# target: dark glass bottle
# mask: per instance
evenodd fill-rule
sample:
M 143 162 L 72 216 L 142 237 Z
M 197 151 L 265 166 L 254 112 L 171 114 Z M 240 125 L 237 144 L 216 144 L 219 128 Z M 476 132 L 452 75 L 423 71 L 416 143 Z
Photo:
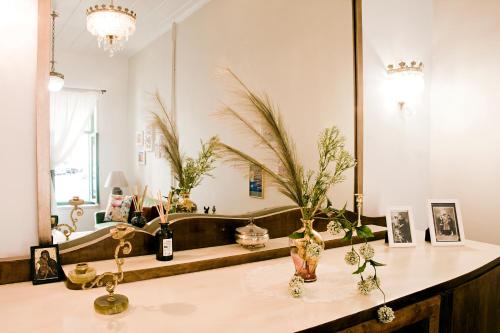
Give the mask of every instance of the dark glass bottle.
M 131 224 L 137 227 L 141 228 L 145 226 L 147 222 L 146 218 L 143 216 L 141 211 L 138 211 L 134 212 L 134 215 L 131 220 Z
M 156 239 L 156 259 L 160 261 L 168 261 L 173 259 L 173 231 L 169 227 L 169 223 L 160 223 L 160 228 L 155 235 Z

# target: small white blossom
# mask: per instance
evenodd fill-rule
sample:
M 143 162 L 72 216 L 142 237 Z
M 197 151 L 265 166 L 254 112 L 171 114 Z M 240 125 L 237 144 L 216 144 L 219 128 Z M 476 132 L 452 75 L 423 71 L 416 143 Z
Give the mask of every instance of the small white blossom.
M 359 248 L 360 255 L 367 260 L 369 260 L 373 258 L 375 253 L 374 249 L 370 244 L 366 243 Z
M 320 256 L 323 249 L 322 248 L 320 245 L 314 242 L 309 242 L 306 247 L 306 253 L 309 258 L 316 258 Z
M 371 281 L 364 279 L 366 280 L 360 280 L 357 285 L 358 287 L 358 291 L 363 295 L 367 295 L 373 290 Z
M 289 282 L 288 290 L 291 296 L 295 297 L 296 298 L 301 297 L 304 291 L 304 280 L 302 277 L 294 275 Z
M 392 322 L 395 318 L 395 315 L 393 309 L 385 305 L 381 307 L 380 307 L 377 312 L 379 321 L 383 323 L 388 323 Z
M 295 275 L 290 279 L 289 284 L 289 286 L 300 284 L 304 284 L 304 279 L 301 277 L 297 275 Z
M 291 296 L 295 298 L 298 298 L 302 296 L 304 289 L 302 285 L 292 285 L 294 286 L 289 286 L 288 290 Z
M 346 263 L 350 265 L 354 265 L 358 264 L 359 260 L 359 258 L 357 254 L 354 250 L 351 250 L 347 252 L 344 259 Z
M 366 280 L 369 281 L 369 282 L 371 286 L 371 290 L 373 290 L 377 289 L 377 285 L 380 286 L 380 280 L 378 276 L 376 277 L 375 277 L 371 275 L 367 277 Z
M 341 223 L 337 221 L 330 221 L 327 226 L 327 231 L 333 236 L 334 236 L 340 233 L 343 229 Z

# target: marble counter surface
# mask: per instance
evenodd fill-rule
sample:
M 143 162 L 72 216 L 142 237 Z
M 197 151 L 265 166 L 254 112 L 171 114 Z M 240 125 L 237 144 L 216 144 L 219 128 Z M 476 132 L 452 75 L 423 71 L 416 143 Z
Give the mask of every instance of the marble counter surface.
M 303 299 L 295 299 L 287 295 L 286 283 L 293 273 L 293 266 L 289 257 L 157 279 L 119 285 L 116 292 L 127 295 L 130 301 L 130 308 L 124 313 L 112 316 L 105 316 L 94 313 L 93 300 L 105 293 L 103 288 L 81 291 L 67 290 L 62 282 L 35 286 L 28 282 L 0 286 L 0 306 L 1 332 L 144 332 L 291 332 L 325 323 L 372 307 L 382 303 L 382 295 L 376 292 L 368 296 L 359 295 L 356 290 L 356 277 L 352 275 L 352 267 L 346 265 L 343 260 L 347 247 L 326 250 L 323 254 L 318 271 L 318 282 L 307 285 Z M 416 248 L 389 248 L 381 241 L 372 242 L 376 250 L 376 260 L 388 264 L 377 269 L 389 301 L 455 278 L 472 271 L 500 257 L 500 246 L 470 241 L 461 247 L 434 247 L 421 241 Z

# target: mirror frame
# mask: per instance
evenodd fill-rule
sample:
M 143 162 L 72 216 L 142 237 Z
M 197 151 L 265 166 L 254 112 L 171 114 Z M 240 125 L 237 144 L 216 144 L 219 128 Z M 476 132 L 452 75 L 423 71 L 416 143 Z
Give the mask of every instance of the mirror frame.
M 51 44 L 50 31 L 50 24 L 51 0 L 38 0 L 37 70 L 36 79 L 36 146 L 37 210 L 38 236 L 40 245 L 47 245 L 52 243 L 50 216 L 50 126 L 49 121 L 50 117 L 49 94 L 48 90 L 50 51 Z M 351 0 L 352 4 L 353 25 L 354 71 L 354 122 L 355 156 L 357 163 L 354 172 L 354 193 L 363 193 L 363 59 L 362 36 L 362 0 Z

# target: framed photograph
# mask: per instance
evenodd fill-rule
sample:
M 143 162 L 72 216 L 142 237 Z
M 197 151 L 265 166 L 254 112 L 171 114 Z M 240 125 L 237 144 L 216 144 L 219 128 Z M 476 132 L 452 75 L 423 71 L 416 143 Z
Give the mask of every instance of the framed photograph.
M 463 245 L 465 240 L 464 232 L 460 208 L 458 200 L 452 199 L 433 199 L 428 201 L 429 217 L 429 228 L 431 241 L 432 245 L 439 246 L 450 246 Z
M 249 196 L 253 198 L 257 198 L 261 199 L 264 198 L 264 177 L 263 170 L 260 168 L 253 165 L 250 165 L 249 172 Z
M 391 247 L 409 247 L 416 246 L 416 239 L 414 225 L 413 211 L 411 207 L 405 206 L 400 206 L 398 207 L 390 207 L 387 212 L 386 218 L 387 224 L 387 229 L 389 245 Z
M 58 245 L 38 246 L 31 246 L 31 278 L 34 285 L 35 285 L 60 281 L 64 278 L 64 274 L 61 268 L 59 254 Z
M 153 151 L 154 139 L 153 132 L 152 128 L 146 128 L 144 131 L 144 150 L 147 152 L 151 152 Z
M 137 160 L 139 165 L 146 165 L 146 152 L 144 151 L 139 151 L 137 155 Z
M 141 147 L 143 147 L 144 143 L 144 135 L 143 131 L 140 131 L 136 132 L 136 146 Z

